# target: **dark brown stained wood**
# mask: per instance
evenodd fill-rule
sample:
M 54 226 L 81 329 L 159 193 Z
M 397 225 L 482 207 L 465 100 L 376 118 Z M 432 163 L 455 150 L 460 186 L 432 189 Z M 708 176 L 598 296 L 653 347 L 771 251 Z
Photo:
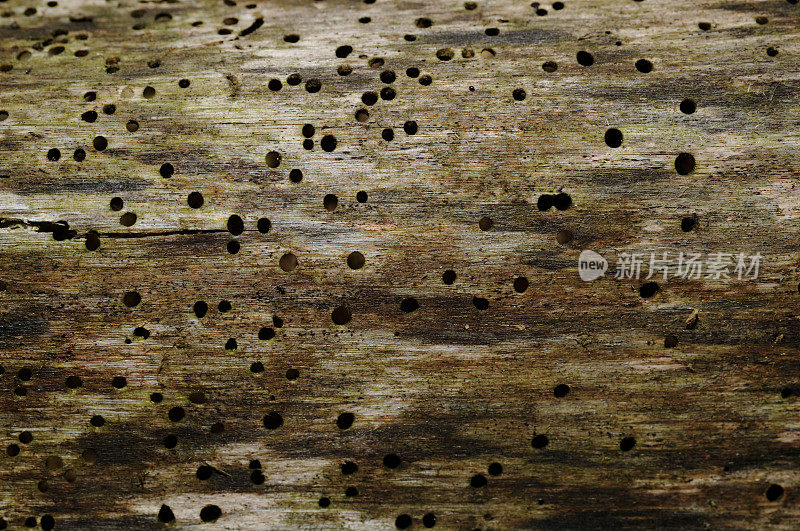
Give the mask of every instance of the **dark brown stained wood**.
M 435 1 L 254 0 L 141 2 L 137 1 L 0 1 L 0 449 L 0 528 L 87 529 L 394 529 L 650 528 L 793 529 L 800 527 L 800 337 L 798 276 L 800 272 L 800 4 L 792 0 L 697 0 Z M 578 256 L 589 249 L 606 257 L 612 270 L 626 253 L 761 253 L 758 278 L 617 279 L 612 271 L 591 283 L 579 279 Z

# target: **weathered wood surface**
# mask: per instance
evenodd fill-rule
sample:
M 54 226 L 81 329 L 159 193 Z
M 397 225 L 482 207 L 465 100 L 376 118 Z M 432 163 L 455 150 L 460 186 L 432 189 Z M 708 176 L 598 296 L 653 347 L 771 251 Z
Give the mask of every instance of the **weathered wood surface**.
M 148 529 L 199 526 L 233 529 L 380 529 L 431 524 L 448 529 L 642 527 L 796 529 L 800 524 L 800 422 L 798 418 L 798 222 L 800 5 L 782 0 L 566 1 L 562 9 L 516 1 L 411 1 L 135 2 L 10 0 L 0 4 L 0 136 L 0 277 L 1 417 L 6 451 L 0 470 L 0 515 L 10 527 Z M 639 296 L 640 280 L 579 280 L 576 257 L 587 248 L 613 259 L 623 252 L 760 252 L 764 260 L 757 280 L 669 279 L 652 299 Z M 572 197 L 569 209 L 539 211 L 538 196 L 562 192 Z M 389 86 L 397 95 L 365 106 L 362 94 Z M 686 176 L 676 172 L 675 157 L 692 153 L 697 167 Z M 332 323 L 332 311 L 343 305 L 353 316 L 345 326 Z M 617 149 L 603 142 L 609 127 L 625 137 Z M 364 255 L 363 269 L 350 269 L 346 257 L 355 250 Z M 304 149 L 303 124 L 314 125 L 313 149 Z M 227 230 L 231 214 L 244 220 L 241 236 Z M 250 462 L 259 459 L 264 483 L 252 482 Z M 201 510 L 213 504 L 222 514 L 203 524 Z M 684 115 L 678 106 L 686 97 L 696 102 L 696 112 Z M 276 411 L 282 426 L 267 430 L 263 418 Z M 336 426 L 341 412 L 355 415 L 351 428 Z M 279 265 L 288 252 L 298 260 L 291 272 Z M 200 209 L 186 204 L 192 191 L 204 196 Z M 334 151 L 322 150 L 324 134 L 337 138 Z M 592 53 L 594 65 L 578 64 L 578 51 Z M 383 466 L 386 454 L 400 456 L 399 468 Z M 419 302 L 414 312 L 400 311 L 407 296 Z M 684 233 L 681 219 L 696 216 L 696 227 Z M 652 62 L 651 73 L 636 71 L 639 58 Z M 198 300 L 210 308 L 201 319 L 192 310 Z M 513 288 L 520 275 L 530 282 L 523 294 Z M 550 444 L 535 449 L 533 436 L 546 435 Z M 276 169 L 267 164 L 271 150 L 282 156 Z M 272 221 L 267 234 L 257 230 L 260 217 Z M 413 119 L 419 131 L 409 136 L 402 125 Z M 259 340 L 261 328 L 273 328 L 275 338 Z M 488 479 L 486 486 L 470 486 L 476 473 Z M 575 235 L 567 244 L 556 241 L 561 230 Z M 456 271 L 455 283 L 442 283 L 445 270 Z M 472 304 L 476 295 L 489 301 L 484 311 Z M 127 212 L 137 215 L 132 227 L 120 223 Z M 356 473 L 342 474 L 346 461 L 358 464 Z M 620 449 L 625 437 L 635 438 L 633 450 Z M 570 386 L 566 397 L 553 392 L 559 383 Z M 490 463 L 501 463 L 501 475 L 488 474 Z M 300 183 L 288 178 L 291 169 L 303 171 Z

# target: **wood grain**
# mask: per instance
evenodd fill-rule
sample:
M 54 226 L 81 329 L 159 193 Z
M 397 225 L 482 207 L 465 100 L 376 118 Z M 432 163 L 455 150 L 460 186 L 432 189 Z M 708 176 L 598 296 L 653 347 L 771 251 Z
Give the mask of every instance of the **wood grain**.
M 353 1 L 37 1 L 0 3 L 0 314 L 0 419 L 6 452 L 0 466 L 0 515 L 10 528 L 131 529 L 202 526 L 226 529 L 388 529 L 405 526 L 453 529 L 703 528 L 794 529 L 800 526 L 799 325 L 798 321 L 800 98 L 800 4 L 783 0 L 739 1 L 575 0 L 541 5 L 508 0 Z M 758 279 L 668 279 L 651 299 L 639 295 L 644 279 L 580 280 L 576 263 L 582 250 L 598 251 L 613 264 L 624 253 L 761 253 Z M 538 209 L 540 195 L 568 194 L 569 208 Z M 697 166 L 685 176 L 675 169 L 678 154 L 691 153 Z M 604 142 L 610 127 L 624 135 L 616 149 Z M 331 313 L 341 306 L 349 312 L 347 324 L 335 325 Z M 363 268 L 350 269 L 347 257 L 356 250 L 364 256 Z M 283 420 L 275 430 L 264 425 L 272 412 Z M 388 453 L 400 457 L 396 469 L 383 464 Z M 684 99 L 695 101 L 695 113 L 680 111 Z M 579 51 L 591 53 L 591 66 L 578 63 Z M 192 192 L 202 194 L 202 207 L 189 206 Z M 638 60 L 650 60 L 652 72 L 637 71 Z M 520 276 L 530 283 L 521 294 L 513 287 Z M 209 308 L 201 318 L 193 309 L 200 300 Z

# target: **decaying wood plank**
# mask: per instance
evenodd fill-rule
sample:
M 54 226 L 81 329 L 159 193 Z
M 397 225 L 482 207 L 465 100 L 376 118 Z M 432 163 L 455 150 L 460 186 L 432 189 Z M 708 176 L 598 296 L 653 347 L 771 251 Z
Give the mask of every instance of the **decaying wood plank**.
M 796 1 L 570 0 L 565 2 L 329 0 L 116 2 L 7 0 L 0 5 L 0 343 L 0 415 L 6 452 L 0 471 L 0 516 L 9 527 L 143 529 L 198 526 L 233 529 L 436 527 L 470 529 L 641 527 L 796 529 L 799 521 L 798 425 L 798 200 L 800 8 Z M 722 254 L 734 261 L 728 278 L 650 275 L 649 257 Z M 587 250 L 608 261 L 604 277 L 581 281 L 578 259 Z M 759 273 L 739 279 L 732 268 L 739 253 L 761 256 Z M 641 278 L 616 278 L 621 265 L 634 254 L 644 257 Z

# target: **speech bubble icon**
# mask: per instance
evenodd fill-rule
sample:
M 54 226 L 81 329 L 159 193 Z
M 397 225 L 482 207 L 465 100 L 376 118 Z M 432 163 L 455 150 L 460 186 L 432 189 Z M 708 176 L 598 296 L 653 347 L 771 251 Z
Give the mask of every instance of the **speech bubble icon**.
M 579 276 L 584 281 L 591 281 L 602 277 L 608 269 L 608 261 L 600 254 L 590 250 L 583 250 L 579 256 L 578 264 L 579 268 Z

